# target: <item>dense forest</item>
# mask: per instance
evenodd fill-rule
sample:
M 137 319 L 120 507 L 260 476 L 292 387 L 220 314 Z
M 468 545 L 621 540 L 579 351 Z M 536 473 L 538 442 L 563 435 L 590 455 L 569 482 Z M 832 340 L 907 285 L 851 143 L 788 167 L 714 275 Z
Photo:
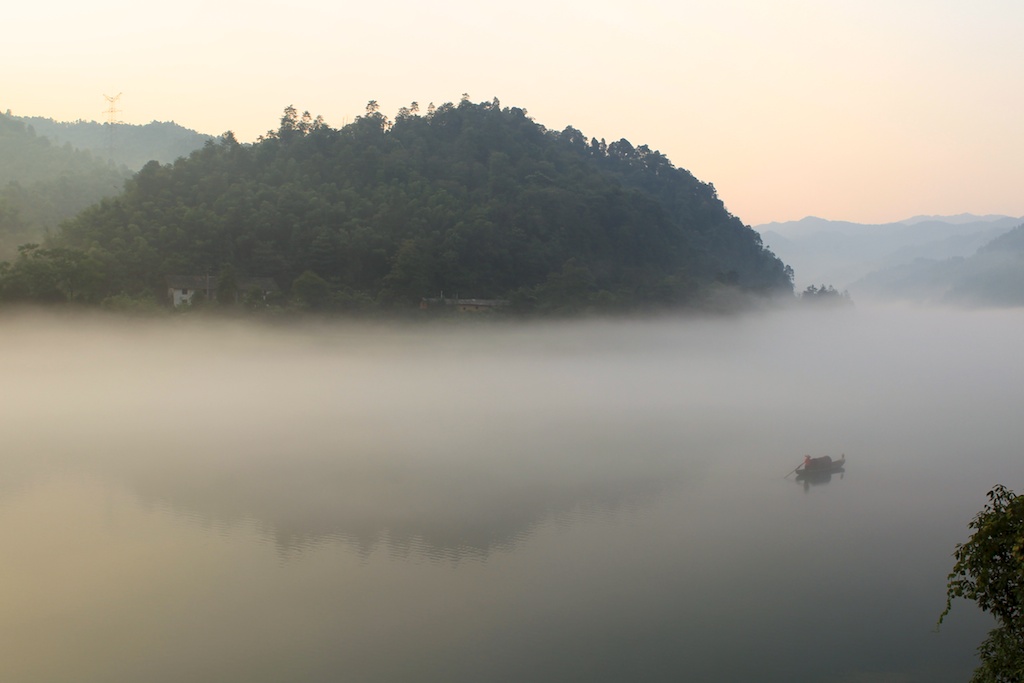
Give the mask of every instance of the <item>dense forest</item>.
M 714 189 L 645 145 L 589 139 L 571 126 L 560 132 L 544 128 L 519 108 L 502 108 L 497 100 L 475 104 L 465 98 L 422 112 L 414 102 L 389 120 L 372 101 L 364 115 L 338 130 L 289 106 L 277 127 L 252 145 L 240 144 L 230 132 L 170 165 L 152 161 L 125 185 L 123 193 L 86 209 L 43 246 L 29 245 L 0 274 L 0 298 L 98 303 L 110 298 L 163 300 L 168 275 L 215 275 L 222 291 L 247 277 L 273 278 L 292 305 L 317 309 L 410 308 L 426 297 L 467 297 L 509 300 L 514 308 L 538 311 L 626 310 L 693 306 L 710 290 L 723 288 L 761 294 L 792 293 L 792 271 L 762 245 L 759 235 L 726 210 Z
M 115 166 L 86 151 L 75 149 L 70 144 L 55 145 L 48 138 L 39 136 L 23 122 L 8 115 L 0 114 L 0 258 L 10 258 L 17 254 L 18 244 L 41 241 L 47 233 L 55 231 L 61 222 L 74 216 L 103 197 L 115 195 L 121 191 L 124 182 L 131 174 L 127 168 Z

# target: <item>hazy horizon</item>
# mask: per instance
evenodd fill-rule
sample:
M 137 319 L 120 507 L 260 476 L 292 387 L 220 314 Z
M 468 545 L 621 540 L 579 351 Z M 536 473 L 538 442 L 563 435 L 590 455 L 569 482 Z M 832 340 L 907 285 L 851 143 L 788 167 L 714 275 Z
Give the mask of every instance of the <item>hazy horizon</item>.
M 457 102 L 464 92 L 476 103 L 498 97 L 504 105 L 525 108 L 541 124 L 558 131 L 570 124 L 588 136 L 649 145 L 716 188 L 729 210 L 750 226 L 816 214 L 853 222 L 883 223 L 921 214 L 1023 214 L 1018 161 L 1024 150 L 1017 123 L 1024 98 L 1016 76 L 1024 62 L 1019 32 L 1024 22 L 1024 7 L 1009 3 L 937 6 L 918 0 L 893 5 L 873 0 L 856 4 L 791 0 L 769 6 L 750 0 L 732 0 L 715 4 L 643 2 L 624 7 L 601 4 L 581 8 L 529 2 L 507 7 L 471 5 L 455 0 L 427 7 L 407 3 L 389 6 L 388 12 L 312 1 L 293 13 L 262 4 L 183 2 L 160 8 L 107 0 L 92 4 L 20 5 L 10 8 L 8 46 L 20 64 L 3 75 L 4 108 L 20 116 L 44 116 L 61 120 L 106 120 L 107 96 L 121 95 L 116 118 L 133 124 L 165 119 L 214 136 L 231 129 L 244 142 L 275 128 L 286 105 L 321 115 L 335 128 L 363 113 L 367 101 L 376 100 L 389 118 L 411 102 Z

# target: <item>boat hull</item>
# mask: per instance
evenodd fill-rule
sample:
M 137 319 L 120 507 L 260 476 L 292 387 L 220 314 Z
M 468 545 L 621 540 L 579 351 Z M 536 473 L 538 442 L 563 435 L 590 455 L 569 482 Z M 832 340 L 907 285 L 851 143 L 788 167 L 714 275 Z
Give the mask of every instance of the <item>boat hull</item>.
M 796 470 L 796 478 L 812 478 L 817 476 L 828 475 L 843 472 L 845 464 L 845 457 L 825 464 L 816 464 L 809 467 L 802 466 Z

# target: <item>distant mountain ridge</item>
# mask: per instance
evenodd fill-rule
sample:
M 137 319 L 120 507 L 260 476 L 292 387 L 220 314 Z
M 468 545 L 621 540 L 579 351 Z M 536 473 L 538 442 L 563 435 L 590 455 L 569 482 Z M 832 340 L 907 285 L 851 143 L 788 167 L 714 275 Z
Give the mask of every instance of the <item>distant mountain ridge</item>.
M 855 284 L 856 290 L 869 297 L 917 302 L 989 307 L 1024 306 L 1024 222 L 985 244 L 970 256 L 941 259 L 918 258 L 911 262 L 873 272 Z
M 808 285 L 832 284 L 841 289 L 847 289 L 856 297 L 857 283 L 873 272 L 909 263 L 922 258 L 936 260 L 970 256 L 986 244 L 1020 224 L 1024 219 L 1010 216 L 961 214 L 952 217 L 917 216 L 898 222 L 882 224 L 863 224 L 810 217 L 797 221 L 769 223 L 755 226 L 766 246 L 793 268 L 798 289 Z
M 924 222 L 934 221 L 952 224 L 962 224 L 988 221 L 993 222 L 1008 218 L 1004 215 L 994 214 L 989 214 L 982 216 L 966 213 L 951 216 L 931 215 L 918 215 L 898 222 L 908 225 Z
M 17 255 L 17 247 L 25 243 L 42 241 L 48 232 L 54 232 L 61 222 L 71 218 L 87 206 L 118 193 L 131 172 L 125 166 L 111 164 L 89 151 L 75 148 L 68 143 L 60 145 L 38 134 L 20 119 L 0 113 L 0 260 Z
M 98 158 L 128 167 L 131 171 L 138 171 L 147 163 L 154 160 L 163 163 L 170 163 L 200 148 L 215 137 L 185 128 L 173 122 L 154 121 L 142 125 L 118 123 L 110 124 L 91 121 L 60 122 L 49 118 L 11 116 L 16 120 L 21 121 L 39 136 L 47 138 L 55 145 L 69 144 L 76 149 L 89 151 Z

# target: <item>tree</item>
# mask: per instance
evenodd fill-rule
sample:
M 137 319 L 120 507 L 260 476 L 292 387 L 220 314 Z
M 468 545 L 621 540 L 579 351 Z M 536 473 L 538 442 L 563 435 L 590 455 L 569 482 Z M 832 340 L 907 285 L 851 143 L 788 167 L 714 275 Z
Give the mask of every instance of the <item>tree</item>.
M 28 243 L 18 247 L 19 256 L 13 264 L 6 264 L 0 284 L 0 294 L 4 301 L 46 303 L 61 303 L 66 300 L 63 294 L 54 283 L 52 264 L 46 259 L 40 257 L 40 244 Z
M 81 250 L 61 247 L 43 248 L 38 244 L 28 243 L 19 247 L 19 257 L 13 264 L 9 264 L 0 275 L 0 298 L 10 301 L 45 303 L 98 303 L 104 296 L 104 280 L 103 265 L 92 256 Z
M 226 264 L 220 271 L 217 282 L 217 301 L 223 306 L 231 306 L 235 304 L 238 297 L 238 285 L 236 272 L 234 268 L 231 264 Z
M 950 612 L 954 597 L 974 600 L 980 608 L 996 617 L 997 625 L 977 649 L 981 664 L 974 673 L 971 683 L 1007 683 L 1024 681 L 1024 496 L 1020 496 L 998 484 L 987 494 L 989 502 L 968 526 L 975 531 L 966 543 L 958 544 L 954 552 L 955 564 L 947 580 L 947 605 L 939 618 L 939 625 Z
M 807 287 L 800 295 L 800 299 L 805 302 L 818 303 L 841 304 L 848 304 L 852 302 L 847 291 L 840 292 L 831 285 L 822 284 L 820 288 L 812 284 Z M 787 278 L 792 279 L 792 269 L 785 273 Z
M 326 307 L 331 295 L 331 287 L 328 282 L 311 271 L 306 270 L 292 284 L 291 292 L 294 299 L 299 306 L 311 309 L 321 309 Z
M 53 284 L 56 289 L 63 293 L 68 302 L 85 301 L 97 302 L 101 298 L 104 276 L 102 264 L 81 250 L 59 247 L 36 250 L 33 256 L 44 260 L 49 263 Z

